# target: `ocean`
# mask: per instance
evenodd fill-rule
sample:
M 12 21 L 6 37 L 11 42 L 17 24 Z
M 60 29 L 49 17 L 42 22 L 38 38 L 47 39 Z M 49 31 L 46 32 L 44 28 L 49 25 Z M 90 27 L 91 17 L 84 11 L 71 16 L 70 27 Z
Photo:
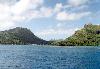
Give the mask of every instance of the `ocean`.
M 51 46 L 45 46 L 29 45 L 0 45 L 0 69 L 100 69 L 100 47 L 96 47 L 92 46 L 93 47 L 88 46 L 72 47 L 74 46 L 69 47 L 65 47 Z

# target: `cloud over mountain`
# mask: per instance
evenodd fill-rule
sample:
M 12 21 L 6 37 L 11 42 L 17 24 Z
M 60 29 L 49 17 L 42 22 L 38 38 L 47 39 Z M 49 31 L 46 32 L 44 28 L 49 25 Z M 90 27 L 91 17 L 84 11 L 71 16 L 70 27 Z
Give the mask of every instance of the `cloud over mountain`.
M 27 26 L 30 23 L 28 22 L 34 23 L 32 22 L 36 20 L 41 21 L 37 23 L 41 24 L 37 26 L 37 28 L 38 28 L 42 26 L 41 23 L 44 23 L 40 20 L 44 19 L 45 21 L 45 23 L 50 24 L 48 25 L 46 26 L 49 27 L 49 25 L 53 26 L 52 27 L 52 29 L 46 29 L 48 30 L 48 34 L 43 34 L 46 35 L 51 35 L 49 34 L 54 33 L 54 35 L 59 34 L 61 30 L 62 31 L 66 31 L 65 30 L 63 27 L 56 31 L 55 28 L 56 25 L 57 27 L 57 24 L 61 23 L 63 26 L 63 22 L 67 24 L 75 24 L 72 22 L 77 21 L 81 22 L 82 20 L 86 21 L 88 20 L 93 21 L 91 20 L 92 18 L 96 20 L 97 17 L 100 17 L 99 15 L 100 11 L 99 7 L 100 5 L 100 0 L 0 0 L 0 30 L 4 30 L 14 27 L 18 25 L 19 26 L 24 26 L 25 22 Z M 46 20 L 46 19 L 50 19 L 52 23 L 51 24 L 49 23 L 51 22 Z M 43 33 L 41 34 L 45 33 L 45 29 L 42 30 L 40 29 Z M 32 25 L 34 26 L 33 29 L 36 29 L 36 28 L 33 24 Z M 71 29 L 69 28 L 65 27 L 67 28 L 65 29 Z M 74 28 L 73 31 L 75 31 Z M 38 22 L 33 22 L 36 23 Z M 80 22 L 79 25 L 81 24 Z M 39 32 L 38 30 L 37 32 Z M 65 34 L 64 32 L 63 34 Z M 67 32 L 66 34 L 68 34 Z

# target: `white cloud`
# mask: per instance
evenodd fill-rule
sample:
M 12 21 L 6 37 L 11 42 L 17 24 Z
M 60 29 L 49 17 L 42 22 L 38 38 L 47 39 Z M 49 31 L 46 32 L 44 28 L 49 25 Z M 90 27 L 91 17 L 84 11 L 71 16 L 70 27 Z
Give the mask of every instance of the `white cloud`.
M 9 29 L 15 26 L 16 25 L 12 22 L 10 22 L 4 21 L 0 23 L 0 30 L 4 30 Z
M 12 5 L 18 1 L 19 0 L 0 0 L 0 4 Z
M 53 10 L 50 8 L 45 7 L 41 7 L 40 9 L 40 13 L 42 14 L 39 14 L 43 16 L 41 17 L 49 17 L 53 15 Z
M 1 27 L 0 25 L 0 30 L 5 28 L 6 29 L 9 27 L 15 26 L 16 22 L 18 22 L 23 21 L 27 19 L 31 19 L 32 17 L 35 18 L 39 16 L 40 12 L 38 12 L 40 11 L 36 12 L 37 7 L 41 6 L 41 4 L 42 6 L 44 1 L 42 0 L 21 0 L 17 2 L 14 1 L 15 3 L 11 5 L 9 5 L 5 3 L 6 4 L 0 3 L 0 23 Z M 30 13 L 30 12 L 32 8 L 33 13 Z M 47 16 L 47 14 L 44 15 Z M 48 12 L 49 14 L 49 11 Z
M 73 6 L 79 6 L 87 3 L 91 0 L 68 0 L 68 3 Z
M 62 3 L 57 3 L 54 8 L 54 11 L 57 12 L 61 11 L 61 10 L 63 7 Z
M 28 20 L 40 18 L 44 18 L 45 16 L 45 18 L 53 16 L 53 10 L 51 8 L 47 8 L 47 7 L 42 6 L 38 9 L 40 10 L 30 10 L 26 12 L 28 13 L 24 14 L 25 20 L 27 19 Z
M 70 36 L 75 33 L 75 31 L 79 29 L 80 28 L 71 28 L 67 29 L 59 28 L 61 29 L 56 29 L 50 28 L 52 29 L 43 30 L 35 33 L 35 35 L 39 36 L 40 37 L 45 39 L 49 37 L 51 36 L 51 39 L 57 39 L 56 36 L 61 36 L 58 38 L 62 37 L 61 38 L 64 36 L 67 36 L 63 38 L 66 38 Z M 47 40 L 48 40 L 49 39 L 47 39 Z
M 5 3 L 5 4 L 0 3 L 0 23 L 2 26 L 0 26 L 1 29 L 2 27 L 5 26 L 5 28 L 8 27 L 2 24 L 9 24 L 8 26 L 11 27 L 16 25 L 16 22 L 28 21 L 32 19 L 46 17 L 52 17 L 60 21 L 71 20 L 77 20 L 86 16 L 90 15 L 92 13 L 88 12 L 84 12 L 74 13 L 76 12 L 72 13 L 68 13 L 64 11 L 67 11 L 64 9 L 68 9 L 73 6 L 70 5 L 76 5 L 76 6 L 84 4 L 88 2 L 88 0 L 68 0 L 69 5 L 68 3 L 68 5 L 64 5 L 61 3 L 57 3 L 54 8 L 44 6 L 43 3 L 44 5 L 44 0 L 20 0 L 17 2 L 16 0 L 12 1 L 14 2 L 13 4 L 9 5 Z M 68 10 L 69 12 L 71 11 L 69 10 Z M 82 6 L 81 8 L 83 8 Z
M 72 32 L 76 30 L 71 29 L 66 29 L 68 30 L 64 29 L 57 29 L 59 30 L 55 29 L 47 29 L 49 30 L 45 30 L 41 32 L 36 32 L 37 35 L 55 35 L 64 34 L 68 35 L 72 33 L 74 33 Z M 70 31 L 70 32 L 69 33 L 69 31 Z
M 48 40 L 49 37 L 50 37 L 50 39 L 57 39 L 58 38 L 59 40 L 60 38 L 66 38 L 70 36 L 75 33 L 75 31 L 79 30 L 80 28 L 77 28 L 77 27 L 76 28 L 75 27 L 74 28 L 68 28 L 68 27 L 66 27 L 66 25 L 65 25 L 66 23 L 59 23 L 53 27 L 47 29 L 44 29 L 45 30 L 37 31 L 37 32 L 34 32 L 36 36 L 36 35 L 39 36 L 41 38 Z M 57 38 L 56 37 L 57 37 Z M 58 37 L 59 37 L 59 38 Z
M 44 1 L 42 0 L 20 0 L 20 1 L 11 7 L 12 12 L 16 14 L 21 14 L 26 11 L 30 9 L 35 9 L 43 4 Z
M 58 3 L 55 5 L 54 12 L 56 11 L 55 16 L 56 19 L 60 21 L 67 21 L 78 20 L 84 17 L 88 17 L 92 12 L 88 11 L 85 11 L 83 10 L 88 8 L 88 6 L 86 4 L 90 2 L 90 0 L 68 0 L 67 4 L 68 3 L 69 4 L 62 5 L 62 3 Z
M 62 23 L 58 23 L 57 26 L 59 28 L 65 26 L 64 22 L 62 25 Z
M 20 0 L 20 1 L 11 7 L 11 10 L 12 14 L 18 15 L 16 14 L 22 14 L 28 7 L 30 3 L 30 0 Z
M 77 20 L 86 16 L 88 16 L 92 13 L 91 12 L 87 12 L 77 13 L 69 13 L 62 11 L 64 12 L 59 12 L 56 17 L 56 19 L 60 21 L 71 20 Z

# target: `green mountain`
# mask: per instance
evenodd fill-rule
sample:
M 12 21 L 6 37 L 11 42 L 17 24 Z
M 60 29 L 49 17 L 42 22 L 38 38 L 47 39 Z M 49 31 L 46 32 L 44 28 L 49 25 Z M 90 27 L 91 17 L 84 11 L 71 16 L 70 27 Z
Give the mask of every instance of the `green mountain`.
M 47 44 L 47 41 L 44 40 L 39 38 L 32 33 L 29 29 L 25 28 L 16 27 L 16 28 L 4 31 L 0 31 L 0 44 L 19 44 L 17 45 L 24 44 Z
M 100 46 L 100 25 L 99 25 L 85 24 L 83 29 L 82 27 L 82 29 L 75 32 L 76 33 L 62 41 L 52 41 L 49 43 L 53 45 L 64 46 Z

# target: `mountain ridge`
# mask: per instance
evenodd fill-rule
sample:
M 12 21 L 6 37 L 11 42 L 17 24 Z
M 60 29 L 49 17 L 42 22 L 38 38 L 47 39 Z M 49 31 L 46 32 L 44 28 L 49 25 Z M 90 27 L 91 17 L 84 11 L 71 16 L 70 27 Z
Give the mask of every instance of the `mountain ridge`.
M 85 27 L 81 29 L 76 31 L 73 35 L 65 39 L 66 40 L 59 41 L 55 40 L 50 42 L 52 43 L 49 44 L 53 45 L 62 46 L 100 46 L 100 25 L 94 25 L 90 23 L 89 24 L 85 24 L 84 26 Z
M 26 45 L 27 44 L 47 44 L 47 41 L 44 40 L 34 35 L 34 33 L 32 33 L 29 29 L 20 27 L 17 27 L 15 28 L 3 31 L 0 31 L 0 44 L 18 44 L 18 45 L 22 44 Z

